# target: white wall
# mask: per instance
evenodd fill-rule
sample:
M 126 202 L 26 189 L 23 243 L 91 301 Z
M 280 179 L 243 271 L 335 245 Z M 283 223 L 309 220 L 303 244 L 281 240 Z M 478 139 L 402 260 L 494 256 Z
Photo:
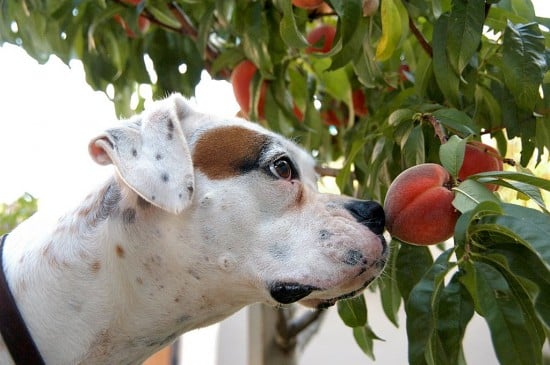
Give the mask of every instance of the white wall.
M 340 319 L 335 307 L 329 309 L 321 328 L 306 348 L 300 360 L 300 365 L 318 365 L 339 363 L 348 365 L 359 364 L 368 364 L 391 365 L 407 364 L 407 344 L 404 313 L 400 312 L 400 328 L 395 328 L 383 313 L 378 294 L 368 292 L 367 298 L 369 322 L 375 333 L 386 341 L 375 341 L 374 347 L 376 362 L 371 361 L 356 344 L 351 331 Z M 218 330 L 217 365 L 224 365 L 247 364 L 248 339 L 247 308 L 221 323 Z M 480 364 L 489 365 L 498 364 L 491 343 L 489 332 L 483 320 L 476 316 L 469 325 L 464 343 L 466 357 L 468 364 Z M 189 363 L 183 363 L 183 365 L 196 365 Z

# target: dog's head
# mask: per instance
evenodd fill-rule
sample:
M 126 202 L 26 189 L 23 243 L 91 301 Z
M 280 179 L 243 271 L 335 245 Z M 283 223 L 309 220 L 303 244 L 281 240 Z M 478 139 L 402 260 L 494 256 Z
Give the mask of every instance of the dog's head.
M 105 132 L 90 143 L 90 153 L 99 164 L 113 163 L 123 182 L 143 199 L 156 207 L 192 222 L 195 233 L 185 238 L 194 240 L 194 245 L 203 257 L 212 257 L 223 274 L 221 280 L 230 281 L 236 295 L 246 295 L 248 300 L 285 304 L 299 301 L 306 305 L 317 307 L 332 305 L 338 299 L 355 295 L 364 289 L 382 270 L 387 256 L 387 245 L 382 235 L 384 228 L 384 212 L 379 204 L 336 195 L 320 194 L 317 190 L 317 177 L 313 158 L 294 143 L 253 123 L 237 118 L 219 118 L 192 110 L 178 94 L 152 104 L 149 109 L 118 127 Z

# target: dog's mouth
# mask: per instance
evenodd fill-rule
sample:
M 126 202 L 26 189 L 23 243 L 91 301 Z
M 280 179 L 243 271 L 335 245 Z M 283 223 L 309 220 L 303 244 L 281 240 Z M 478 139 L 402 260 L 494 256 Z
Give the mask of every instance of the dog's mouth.
M 308 296 L 314 291 L 318 291 L 323 289 L 310 285 L 306 285 L 298 283 L 292 282 L 274 282 L 269 286 L 270 294 L 278 303 L 284 304 L 288 304 L 293 303 Z
M 338 300 L 350 298 L 355 296 L 362 292 L 375 278 L 375 276 L 365 282 L 360 288 L 339 296 L 330 298 L 305 298 L 314 292 L 322 292 L 324 289 L 309 285 L 292 282 L 275 282 L 270 285 L 269 289 L 271 297 L 279 303 L 282 304 L 290 304 L 299 301 L 302 305 L 313 308 L 323 309 L 335 305 Z

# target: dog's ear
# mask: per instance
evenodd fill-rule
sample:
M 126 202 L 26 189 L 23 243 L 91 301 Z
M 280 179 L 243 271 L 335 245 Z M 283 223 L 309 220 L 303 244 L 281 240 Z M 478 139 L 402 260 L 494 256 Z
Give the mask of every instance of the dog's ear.
M 152 204 L 172 213 L 178 213 L 185 209 L 191 202 L 194 185 L 193 165 L 188 145 L 182 130 L 181 121 L 187 117 L 186 113 L 194 113 L 180 94 L 175 94 L 166 99 L 158 101 L 140 115 L 133 117 L 120 126 L 106 131 L 92 140 L 89 145 L 89 153 L 97 163 L 105 165 L 112 163 L 125 183 L 144 199 Z

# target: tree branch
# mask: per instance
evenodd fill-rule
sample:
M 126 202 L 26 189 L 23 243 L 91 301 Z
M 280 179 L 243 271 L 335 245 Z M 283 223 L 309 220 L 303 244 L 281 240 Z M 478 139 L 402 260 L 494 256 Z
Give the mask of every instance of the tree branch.
M 448 138 L 443 129 L 440 122 L 431 114 L 422 114 L 421 118 L 425 121 L 429 122 L 432 126 L 436 135 L 439 139 L 442 145 L 448 141 Z
M 414 23 L 411 17 L 409 15 L 409 28 L 410 30 L 417 39 L 421 46 L 424 50 L 430 57 L 431 58 L 433 58 L 433 50 L 431 46 L 427 41 L 419 30 Z
M 317 328 L 316 326 L 321 318 L 325 311 L 321 309 L 306 312 L 296 318 L 293 318 L 294 310 L 290 307 L 282 307 L 277 310 L 277 320 L 276 329 L 277 331 L 276 342 L 281 349 L 285 352 L 289 352 L 295 350 L 298 343 L 298 336 L 303 335 L 300 342 L 308 342 L 312 335 L 316 332 Z
M 315 170 L 320 176 L 325 177 L 325 176 L 332 177 L 336 177 L 340 173 L 340 169 L 333 168 L 317 165 L 315 166 Z

